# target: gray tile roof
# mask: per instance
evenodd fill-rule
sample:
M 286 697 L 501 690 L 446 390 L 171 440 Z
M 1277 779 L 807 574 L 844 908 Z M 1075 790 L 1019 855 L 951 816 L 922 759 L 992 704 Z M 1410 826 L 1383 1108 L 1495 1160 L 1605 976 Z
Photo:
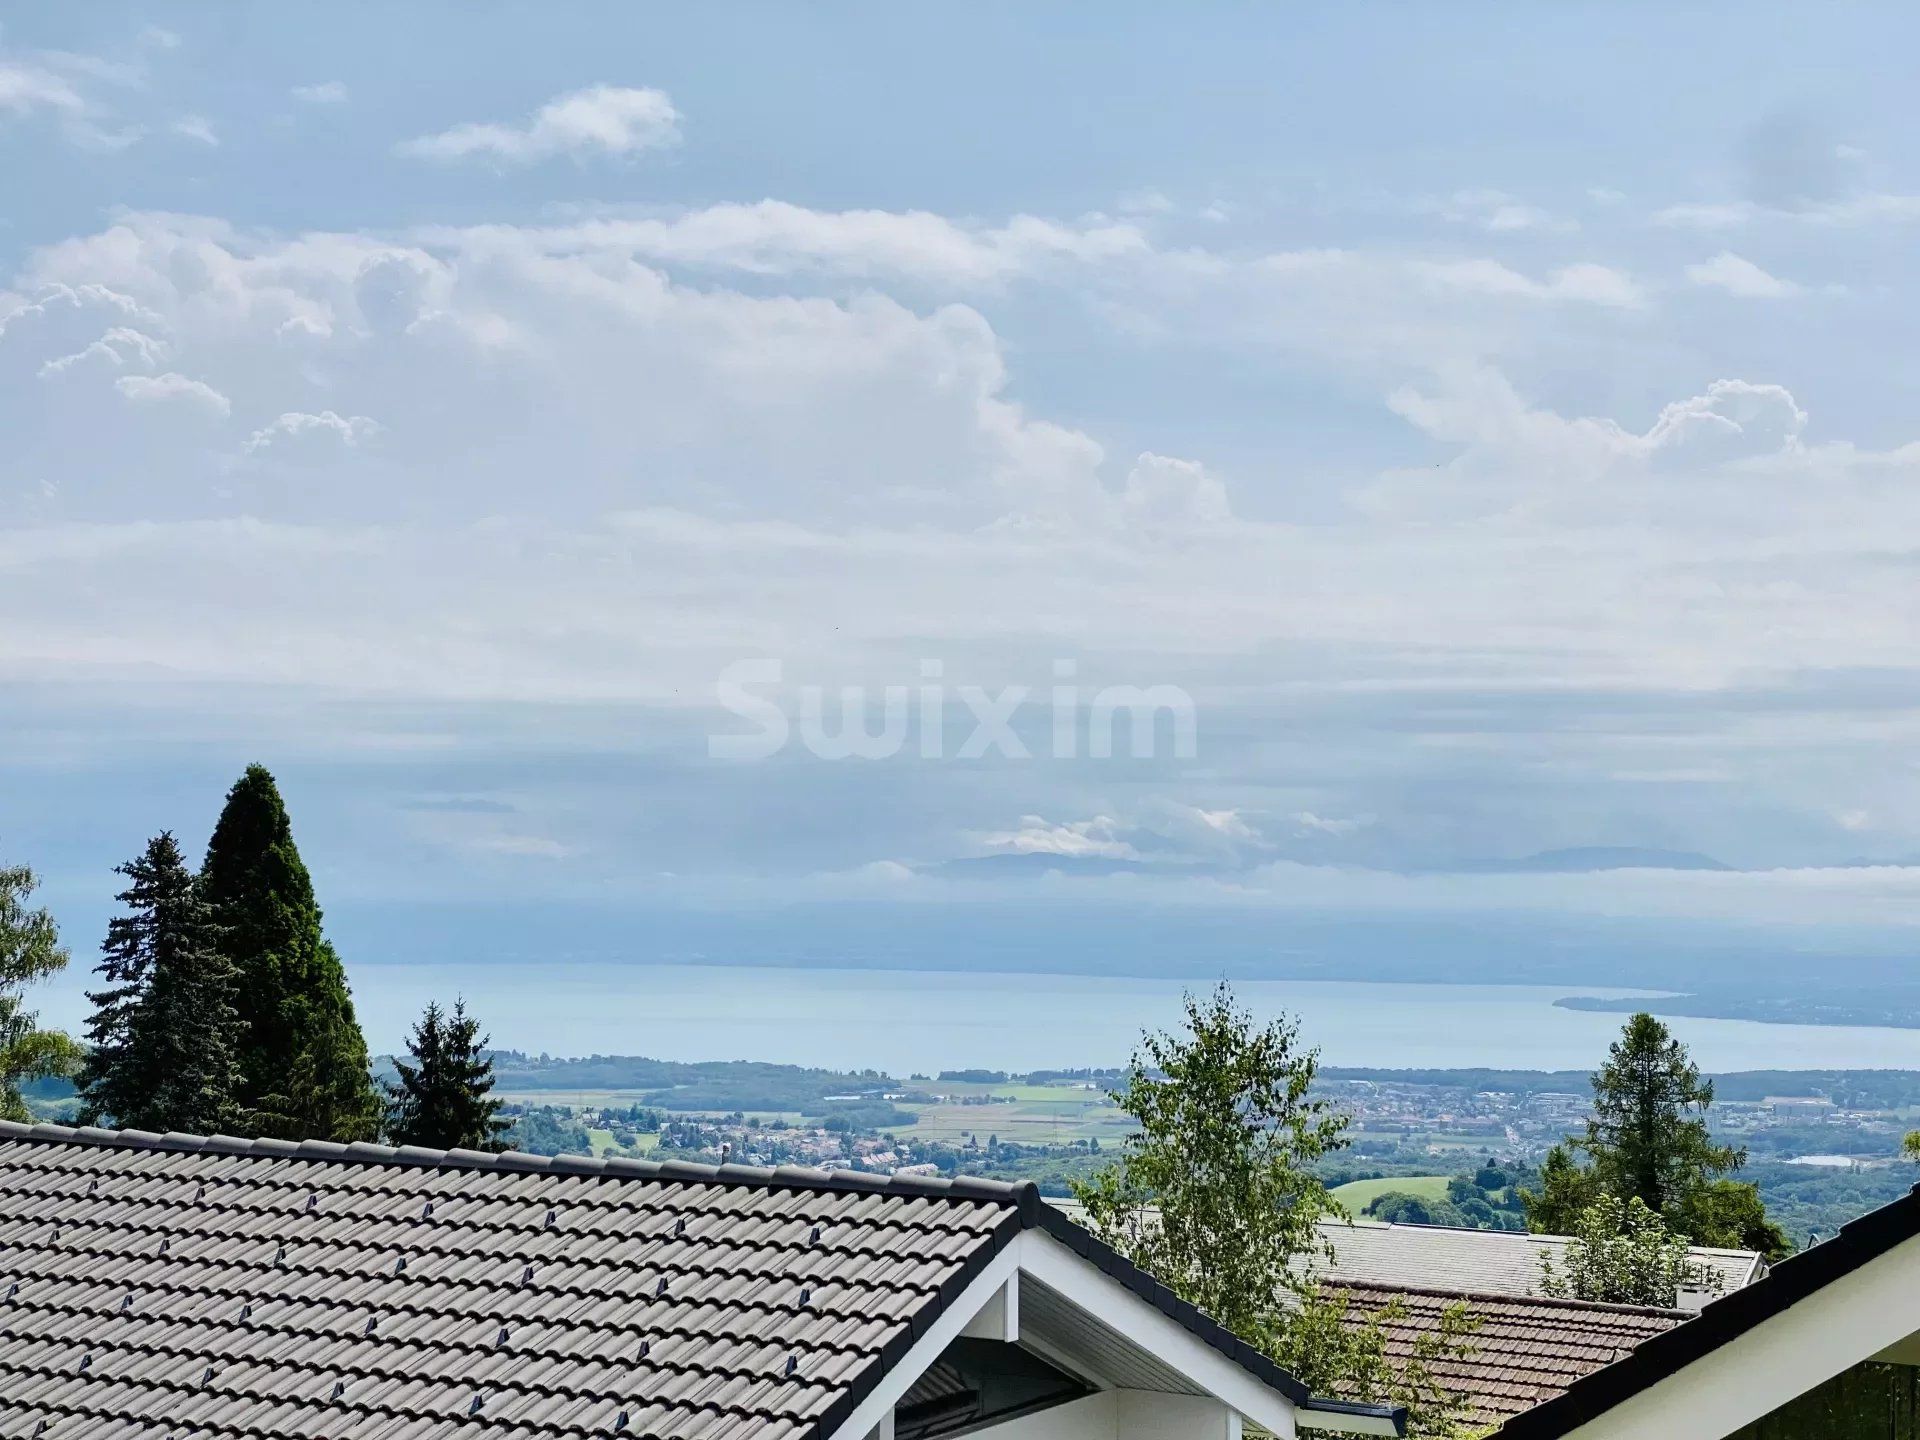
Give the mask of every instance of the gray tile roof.
M 1322 1235 L 1334 1249 L 1334 1260 L 1320 1269 L 1325 1279 L 1366 1284 L 1523 1296 L 1538 1295 L 1543 1255 L 1563 1264 L 1568 1237 L 1500 1231 L 1394 1224 L 1363 1220 L 1352 1222 L 1322 1221 Z M 1695 1246 L 1690 1251 L 1692 1258 L 1720 1281 L 1716 1294 L 1737 1290 L 1766 1274 L 1766 1266 L 1756 1252 Z M 1711 1295 L 1690 1293 L 1682 1296 L 1682 1308 L 1697 1310 Z
M 780 1440 L 828 1433 L 937 1312 L 1030 1218 L 1023 1188 L 999 1184 L 601 1161 L 167 1137 L 0 1125 L 0 1438 L 184 1435 L 424 1440 L 615 1435 L 682 1440 Z
M 1041 1202 L 1032 1184 L 739 1167 L 144 1134 L 0 1122 L 0 1440 L 108 1440 L 192 1436 L 301 1440 L 548 1440 L 581 1435 L 670 1440 L 825 1440 L 1000 1250 L 1027 1228 L 1041 1228 L 1295 1404 L 1310 1403 L 1300 1383 Z

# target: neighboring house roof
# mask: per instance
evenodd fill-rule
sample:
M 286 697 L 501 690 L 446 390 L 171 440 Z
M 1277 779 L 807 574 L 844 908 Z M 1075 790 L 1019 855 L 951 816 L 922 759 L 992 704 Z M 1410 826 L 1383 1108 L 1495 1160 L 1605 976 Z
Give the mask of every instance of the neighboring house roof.
M 986 1284 L 1018 1284 L 1043 1323 L 1057 1301 L 1060 1351 L 1083 1344 L 1106 1365 L 1145 1373 L 1153 1390 L 1185 1383 L 1166 1363 L 1011 1264 L 1029 1249 L 1057 1285 L 1095 1287 L 1086 1266 L 1120 1285 L 1106 1300 L 1116 1326 L 1127 1318 L 1247 1407 L 1295 1406 L 1301 1422 L 1390 1433 L 1404 1427 L 1404 1413 L 1314 1400 L 1295 1379 L 1039 1201 L 1033 1185 L 670 1163 L 141 1134 L 0 1122 L 0 1436 L 56 1440 L 142 1434 L 153 1417 L 206 1436 L 541 1440 L 582 1434 L 704 1440 L 826 1440 L 865 1418 L 914 1377 L 893 1373 L 968 1320 L 946 1313 Z
M 1920 1337 L 1920 1191 L 1915 1191 L 1843 1226 L 1834 1237 L 1778 1262 L 1763 1279 L 1710 1302 L 1693 1320 L 1646 1340 L 1624 1358 L 1569 1385 L 1564 1393 L 1506 1422 L 1499 1440 L 1556 1440 L 1575 1433 L 1597 1436 L 1686 1435 L 1696 1440 L 1719 1440 L 1858 1363 L 1914 1344 Z
M 1543 1256 L 1563 1265 L 1568 1237 L 1517 1232 L 1396 1224 L 1360 1219 L 1350 1224 L 1335 1220 L 1321 1222 L 1322 1234 L 1334 1248 L 1335 1260 L 1320 1270 L 1327 1279 L 1427 1289 L 1522 1296 L 1539 1295 Z M 1765 1261 L 1754 1251 L 1691 1246 L 1690 1257 L 1719 1280 L 1718 1294 L 1742 1288 L 1766 1273 Z M 1698 1310 L 1712 1294 L 1688 1292 L 1681 1297 L 1681 1309 Z
M 1492 1426 L 1558 1395 L 1577 1380 L 1623 1357 L 1639 1344 L 1688 1320 L 1686 1312 L 1534 1297 L 1474 1294 L 1413 1288 L 1330 1282 L 1325 1289 L 1348 1300 L 1348 1315 L 1355 1321 L 1379 1319 L 1398 1301 L 1398 1316 L 1382 1320 L 1389 1358 L 1401 1362 L 1413 1355 L 1422 1339 L 1439 1334 L 1444 1314 L 1460 1306 L 1476 1325 L 1465 1339 L 1466 1353 L 1427 1361 L 1435 1383 L 1461 1397 L 1469 1408 L 1463 1418 L 1477 1427 Z

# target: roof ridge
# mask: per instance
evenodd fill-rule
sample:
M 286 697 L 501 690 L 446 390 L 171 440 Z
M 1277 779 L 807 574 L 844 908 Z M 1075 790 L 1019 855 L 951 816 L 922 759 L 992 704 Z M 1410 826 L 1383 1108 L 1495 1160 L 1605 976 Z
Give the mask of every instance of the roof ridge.
M 1403 1221 L 1385 1221 L 1363 1214 L 1343 1219 L 1336 1216 L 1323 1217 L 1317 1224 L 1326 1227 L 1448 1233 L 1498 1238 L 1511 1236 L 1515 1243 L 1571 1243 L 1579 1237 L 1553 1233 L 1509 1230 L 1486 1227 L 1434 1224 Z M 1688 1242 L 1689 1251 L 1696 1254 L 1752 1259 L 1763 1258 L 1758 1251 L 1734 1247 L 1708 1246 Z
M 1692 1319 L 1695 1313 L 1679 1309 L 1587 1300 L 1576 1298 L 1494 1291 L 1482 1291 L 1465 1288 L 1405 1285 L 1371 1280 L 1347 1279 L 1328 1274 L 1321 1278 L 1322 1285 L 1345 1290 L 1370 1290 L 1384 1293 L 1575 1311 L 1593 1311 L 1684 1319 Z
M 261 1137 L 207 1136 L 0 1120 L 0 1140 L 77 1144 L 100 1147 L 438 1169 L 485 1170 L 660 1181 L 751 1188 L 858 1193 L 1000 1205 L 1030 1213 L 1039 1203 L 1038 1188 L 1033 1181 L 1008 1182 L 969 1176 L 937 1179 L 921 1175 L 877 1175 L 866 1172 L 797 1166 L 763 1167 L 571 1155 L 543 1156 L 514 1151 L 496 1152 L 312 1140 L 292 1141 Z

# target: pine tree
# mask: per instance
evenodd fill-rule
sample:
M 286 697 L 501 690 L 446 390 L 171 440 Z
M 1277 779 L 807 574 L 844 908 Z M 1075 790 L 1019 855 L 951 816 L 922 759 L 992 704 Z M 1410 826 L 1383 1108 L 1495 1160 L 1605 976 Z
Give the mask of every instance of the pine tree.
M 60 945 L 56 924 L 47 909 L 28 910 L 26 901 L 38 884 L 30 868 L 0 866 L 0 1119 L 23 1121 L 31 1118 L 19 1087 L 26 1081 L 71 1073 L 81 1058 L 79 1047 L 64 1032 L 40 1030 L 36 1015 L 23 1009 L 25 986 L 65 968 L 69 953 Z
M 457 1001 L 450 1014 L 442 1011 L 437 1003 L 429 1003 L 407 1044 L 414 1063 L 396 1059 L 400 1084 L 388 1087 L 387 1137 L 391 1143 L 443 1149 L 499 1150 L 508 1124 L 495 1118 L 503 1102 L 492 1097 L 492 1062 L 486 1055 L 487 1038 L 478 1035 L 478 1021 L 465 1012 L 463 1001 Z
M 380 1108 L 342 964 L 322 933 L 322 917 L 308 872 L 293 841 L 288 816 L 271 773 L 253 764 L 232 788 L 209 844 L 201 879 L 220 932 L 219 945 L 236 972 L 236 1006 L 239 1028 L 239 1101 L 261 1133 L 287 1138 L 370 1139 L 378 1130 Z
M 151 840 L 141 856 L 116 869 L 132 883 L 117 897 L 129 912 L 111 920 L 98 971 L 109 985 L 88 995 L 96 1007 L 87 1030 L 92 1049 L 79 1080 L 82 1120 L 161 1132 L 211 1133 L 235 1124 L 233 969 L 217 945 L 210 910 L 172 835 L 165 832 Z

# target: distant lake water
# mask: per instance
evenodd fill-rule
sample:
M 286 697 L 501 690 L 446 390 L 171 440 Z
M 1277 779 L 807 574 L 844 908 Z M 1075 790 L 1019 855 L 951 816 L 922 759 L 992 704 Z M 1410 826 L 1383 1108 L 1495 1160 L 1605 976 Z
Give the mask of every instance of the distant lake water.
M 464 997 L 501 1047 L 559 1055 L 642 1054 L 672 1060 L 749 1059 L 848 1069 L 872 1067 L 897 1075 L 970 1067 L 1021 1070 L 1124 1064 L 1142 1028 L 1177 1024 L 1183 987 L 1206 982 L 1081 976 L 593 963 L 524 967 L 359 964 L 351 972 L 360 1017 L 376 1050 L 393 1051 L 428 998 Z M 1570 993 L 1626 996 L 1648 992 L 1590 987 L 1414 984 L 1331 981 L 1236 981 L 1235 993 L 1259 1015 L 1292 1011 L 1327 1064 L 1402 1067 L 1593 1068 L 1625 1017 L 1555 1008 L 1553 1000 Z M 1668 1022 L 1704 1069 L 1920 1068 L 1920 1030 L 1792 1025 L 1671 1017 Z M 46 1018 L 76 1025 L 84 1012 L 62 1015 L 49 1003 Z

